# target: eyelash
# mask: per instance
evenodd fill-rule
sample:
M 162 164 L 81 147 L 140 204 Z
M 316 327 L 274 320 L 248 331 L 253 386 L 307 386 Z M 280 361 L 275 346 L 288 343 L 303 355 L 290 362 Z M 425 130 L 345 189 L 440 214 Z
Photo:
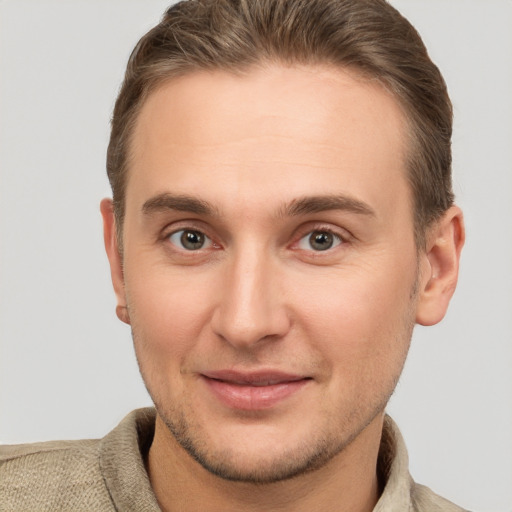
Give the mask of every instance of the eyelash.
M 189 221 L 185 220 L 183 221 L 174 223 L 166 228 L 163 229 L 160 239 L 169 250 L 176 254 L 187 254 L 188 257 L 198 256 L 200 254 L 204 255 L 204 251 L 210 249 L 220 249 L 222 245 L 217 242 L 215 237 L 211 235 L 207 225 L 205 226 L 203 222 Z M 182 232 L 181 238 L 186 232 L 193 233 L 200 233 L 208 243 L 208 247 L 202 247 L 196 250 L 186 248 L 180 245 L 179 240 L 171 240 Z
M 288 246 L 293 250 L 301 250 L 308 251 L 315 254 L 318 258 L 324 253 L 330 253 L 336 248 L 349 242 L 350 238 L 349 234 L 345 232 L 340 233 L 341 230 L 334 230 L 330 227 L 323 225 L 309 226 L 301 230 L 299 236 L 294 236 L 294 241 Z M 204 228 L 191 225 L 185 225 L 164 234 L 162 239 L 174 247 L 174 250 L 192 255 L 196 255 L 204 250 L 212 249 L 220 249 L 221 245 L 215 242 L 213 237 L 209 236 Z M 178 246 L 176 242 L 171 241 L 171 238 L 182 232 L 185 233 L 198 233 L 204 236 L 205 240 L 209 242 L 207 247 L 201 247 L 196 250 Z M 333 245 L 324 249 L 315 250 L 312 248 L 300 248 L 299 244 L 308 237 L 311 237 L 314 233 L 331 235 L 333 239 Z
M 212 239 L 202 231 L 197 229 L 186 228 L 182 228 L 167 235 L 167 240 L 171 241 L 172 244 L 177 246 L 177 244 L 171 239 L 180 233 L 183 233 L 180 238 L 183 242 L 183 237 L 186 233 L 191 234 L 195 233 L 196 234 L 202 235 L 203 238 L 206 244 L 207 242 L 207 247 L 200 246 L 197 250 L 208 248 L 215 245 Z M 197 252 L 193 249 L 188 249 L 185 247 L 180 247 L 181 250 L 192 252 Z
M 320 228 L 316 227 L 309 230 L 302 235 L 294 245 L 297 245 L 301 250 L 300 243 L 307 239 L 307 243 L 311 244 L 313 242 L 312 238 L 315 233 L 318 238 L 318 235 L 329 235 L 332 239 L 332 245 L 326 248 L 322 249 L 315 250 L 312 248 L 302 248 L 305 250 L 310 250 L 315 253 L 320 253 L 329 251 L 337 247 L 342 244 L 346 243 L 345 237 L 337 233 L 333 230 L 328 228 Z

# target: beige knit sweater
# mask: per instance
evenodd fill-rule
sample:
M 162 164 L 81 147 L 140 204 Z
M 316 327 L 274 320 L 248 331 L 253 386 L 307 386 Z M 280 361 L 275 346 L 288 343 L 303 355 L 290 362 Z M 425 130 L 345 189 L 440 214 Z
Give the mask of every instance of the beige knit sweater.
M 0 447 L 0 512 L 81 512 L 120 511 L 155 512 L 160 510 L 145 469 L 144 458 L 153 438 L 155 413 L 154 409 L 141 409 L 131 413 L 111 432 L 101 440 L 61 441 Z M 386 480 L 385 490 L 373 512 L 463 512 L 460 508 L 441 498 L 425 487 L 415 484 L 409 476 L 407 453 L 399 431 L 391 419 L 387 416 L 379 458 L 379 466 Z

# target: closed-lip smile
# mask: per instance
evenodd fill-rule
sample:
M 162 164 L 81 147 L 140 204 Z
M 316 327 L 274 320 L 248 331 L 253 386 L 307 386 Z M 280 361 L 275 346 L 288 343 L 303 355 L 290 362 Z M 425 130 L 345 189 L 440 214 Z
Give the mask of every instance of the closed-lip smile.
M 243 371 L 227 370 L 216 370 L 201 373 L 201 377 L 212 393 L 219 401 L 229 408 L 245 410 L 261 410 L 271 408 L 300 391 L 308 383 L 312 381 L 311 377 L 274 370 Z

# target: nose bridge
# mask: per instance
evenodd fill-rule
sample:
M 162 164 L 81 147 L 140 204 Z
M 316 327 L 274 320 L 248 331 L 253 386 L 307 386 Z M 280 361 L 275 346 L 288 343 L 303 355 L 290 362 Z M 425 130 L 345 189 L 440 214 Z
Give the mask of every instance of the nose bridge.
M 254 243 L 247 243 L 232 252 L 219 299 L 219 304 L 214 315 L 214 331 L 234 346 L 249 346 L 260 341 L 274 339 L 283 335 L 290 326 L 282 299 L 281 282 L 277 263 L 268 250 Z

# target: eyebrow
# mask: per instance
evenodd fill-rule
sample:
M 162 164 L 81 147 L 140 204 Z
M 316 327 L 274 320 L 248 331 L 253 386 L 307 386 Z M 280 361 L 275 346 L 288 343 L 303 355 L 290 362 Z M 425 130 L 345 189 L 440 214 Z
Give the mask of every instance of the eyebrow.
M 321 196 L 308 196 L 296 199 L 284 207 L 280 213 L 283 216 L 298 216 L 332 210 L 341 210 L 362 215 L 375 217 L 376 213 L 369 205 L 355 198 L 344 195 L 323 195 Z
M 344 195 L 323 195 L 319 196 L 307 196 L 295 199 L 278 209 L 278 217 L 293 217 L 333 210 L 340 210 L 362 215 L 376 217 L 375 211 L 367 204 L 355 198 Z M 215 217 L 220 217 L 219 210 L 208 202 L 192 196 L 184 195 L 176 195 L 169 193 L 162 193 L 149 199 L 143 204 L 142 209 L 143 213 L 150 214 L 170 210 L 187 212 L 200 215 Z
M 200 215 L 213 216 L 218 216 L 218 210 L 206 201 L 198 199 L 194 197 L 185 195 L 176 195 L 168 193 L 163 193 L 149 199 L 143 204 L 142 209 L 143 213 L 148 214 L 169 210 L 182 211 Z

